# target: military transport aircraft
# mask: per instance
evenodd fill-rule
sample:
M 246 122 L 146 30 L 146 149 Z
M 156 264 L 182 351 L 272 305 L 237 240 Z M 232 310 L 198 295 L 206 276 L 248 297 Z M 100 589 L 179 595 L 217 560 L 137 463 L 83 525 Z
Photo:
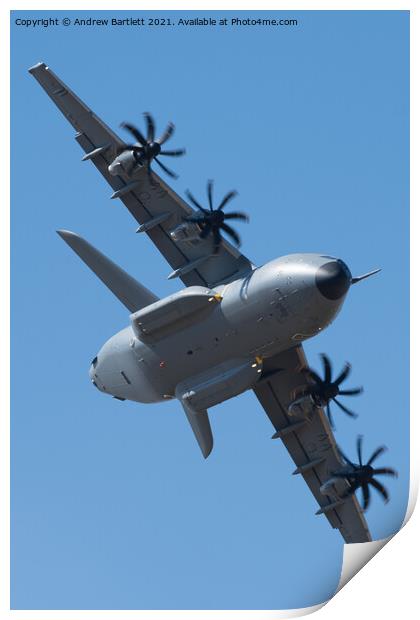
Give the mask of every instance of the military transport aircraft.
M 193 207 L 176 194 L 152 169 L 156 162 L 170 177 L 176 175 L 157 158 L 162 156 L 177 157 L 185 154 L 183 149 L 167 150 L 161 147 L 172 137 L 174 127 L 171 123 L 157 139 L 153 117 L 145 113 L 147 136 L 133 125 L 126 123 L 122 126 L 135 140 L 134 144 L 125 143 L 103 122 L 42 62 L 29 70 L 76 131 L 76 140 L 84 151 L 83 161 L 90 160 L 113 189 L 112 199 L 120 198 L 138 223 L 138 232 L 146 233 L 170 264 L 172 271 L 167 278 L 179 278 L 186 288 L 161 300 L 77 234 L 64 230 L 57 232 L 125 306 L 130 311 L 130 325 L 109 339 L 92 361 L 90 375 L 93 385 L 116 399 L 150 403 L 176 398 L 182 406 L 204 457 L 209 455 L 214 444 L 207 409 L 249 389 L 253 390 L 276 430 L 273 437 L 282 439 L 296 465 L 294 473 L 303 477 L 319 505 L 318 514 L 324 514 L 348 543 L 371 541 L 371 536 L 355 491 L 360 488 L 363 495 L 363 509 L 369 505 L 369 485 L 374 486 L 387 501 L 387 490 L 375 479 L 375 475 L 397 475 L 389 468 L 373 468 L 372 463 L 384 450 L 379 447 L 364 466 L 362 462 L 360 437 L 357 445 L 358 463 L 354 463 L 340 452 L 332 432 L 331 400 L 347 415 L 355 416 L 336 397 L 358 395 L 362 388 L 340 389 L 350 370 L 348 364 L 334 381 L 330 359 L 323 355 L 324 379 L 308 367 L 301 342 L 316 335 L 330 324 L 339 311 L 350 286 L 376 272 L 353 278 L 343 260 L 319 254 L 295 254 L 278 258 L 258 268 L 220 234 L 222 230 L 239 246 L 239 235 L 225 220 L 247 220 L 245 213 L 223 211 L 235 194 L 229 192 L 216 208 L 213 202 L 213 185 L 209 181 L 207 188 L 208 207 L 204 207 L 188 192 L 187 197 Z

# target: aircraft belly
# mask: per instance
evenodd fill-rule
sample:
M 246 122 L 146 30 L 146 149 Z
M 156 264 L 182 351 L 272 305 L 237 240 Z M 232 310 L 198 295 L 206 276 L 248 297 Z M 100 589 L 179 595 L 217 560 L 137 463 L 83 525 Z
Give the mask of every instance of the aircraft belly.
M 263 325 L 256 320 L 233 324 L 229 322 L 221 315 L 215 321 L 213 317 L 201 323 L 182 330 L 152 345 L 136 341 L 133 350 L 137 363 L 155 391 L 163 397 L 174 396 L 176 387 L 180 382 L 187 381 L 189 377 L 194 376 L 234 358 L 252 359 L 261 353 L 268 356 L 290 347 L 289 339 L 273 335 L 271 326 Z
M 332 310 L 314 292 L 312 277 L 298 271 L 292 278 L 286 259 L 273 261 L 261 268 L 256 269 L 249 275 L 217 289 L 217 295 L 212 291 L 194 287 L 187 289 L 167 300 L 163 300 L 131 316 L 135 337 L 133 349 L 139 368 L 156 393 L 162 398 L 175 395 L 176 386 L 189 378 L 230 360 L 237 359 L 249 360 L 256 357 L 270 357 L 290 348 L 299 342 L 315 335 L 329 323 Z M 177 308 L 178 313 L 174 313 L 174 301 L 184 304 L 190 314 L 184 317 L 178 314 L 184 307 Z M 197 303 L 203 305 L 207 312 L 196 308 Z

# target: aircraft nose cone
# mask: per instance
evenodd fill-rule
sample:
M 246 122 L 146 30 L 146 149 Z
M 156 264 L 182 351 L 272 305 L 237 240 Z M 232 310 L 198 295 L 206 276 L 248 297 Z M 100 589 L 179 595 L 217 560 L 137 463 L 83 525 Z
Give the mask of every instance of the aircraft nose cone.
M 342 260 L 335 260 L 326 263 L 319 268 L 316 274 L 316 285 L 321 294 L 327 299 L 332 300 L 337 300 L 343 297 L 347 292 L 351 284 L 351 274 L 348 268 Z

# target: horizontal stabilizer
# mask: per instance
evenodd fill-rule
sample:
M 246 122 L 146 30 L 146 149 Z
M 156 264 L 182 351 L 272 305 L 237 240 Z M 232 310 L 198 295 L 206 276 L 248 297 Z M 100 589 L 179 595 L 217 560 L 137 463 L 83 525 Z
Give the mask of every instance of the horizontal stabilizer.
M 191 407 L 181 398 L 180 400 L 200 448 L 204 457 L 207 458 L 211 452 L 213 447 L 213 437 L 208 415 L 207 410 L 200 410 L 202 411 L 195 410 Z
M 103 282 L 126 307 L 130 312 L 134 312 L 148 305 L 158 301 L 158 297 L 138 282 L 117 265 L 80 236 L 72 232 L 64 230 L 57 230 L 58 234 Z

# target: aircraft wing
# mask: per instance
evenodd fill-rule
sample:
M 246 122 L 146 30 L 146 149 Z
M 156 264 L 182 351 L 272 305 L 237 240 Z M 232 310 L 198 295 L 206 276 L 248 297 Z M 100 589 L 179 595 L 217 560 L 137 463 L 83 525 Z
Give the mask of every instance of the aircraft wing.
M 346 543 L 356 543 L 372 541 L 371 536 L 360 505 L 354 495 L 342 500 L 321 493 L 320 488 L 331 476 L 332 472 L 343 466 L 337 450 L 337 445 L 326 416 L 322 408 L 311 407 L 310 416 L 288 414 L 288 406 L 295 398 L 295 390 L 307 384 L 307 379 L 302 370 L 308 366 L 302 346 L 299 345 L 264 361 L 264 372 L 254 391 L 276 430 L 274 437 L 281 438 L 297 467 L 293 473 L 302 476 L 320 506 L 316 514 L 325 514 L 333 528 L 339 529 Z M 347 487 L 336 489 L 339 493 Z
M 124 146 L 124 142 L 100 119 L 43 63 L 39 63 L 29 70 L 76 131 L 76 140 L 85 152 L 84 160 L 91 160 L 112 188 L 114 193 L 111 197 L 120 199 L 169 263 L 173 271 L 168 277 L 180 277 L 186 286 L 196 285 L 211 286 L 227 282 L 247 273 L 252 267 L 251 262 L 224 239 L 217 255 L 212 254 L 213 247 L 211 238 L 188 241 L 184 240 L 176 241 L 170 236 L 170 231 L 183 222 L 193 211 L 157 174 L 153 173 L 153 184 L 145 173 L 140 180 L 131 183 L 118 176 L 112 176 L 107 169 L 118 153 Z

